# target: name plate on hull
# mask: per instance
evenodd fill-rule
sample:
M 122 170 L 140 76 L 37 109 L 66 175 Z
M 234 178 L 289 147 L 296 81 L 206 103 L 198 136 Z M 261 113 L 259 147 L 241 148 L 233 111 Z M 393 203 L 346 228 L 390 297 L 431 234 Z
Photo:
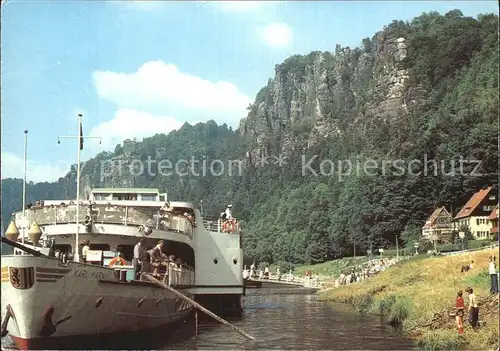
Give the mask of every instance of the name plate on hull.
M 87 279 L 94 279 L 92 280 L 104 279 L 104 274 L 103 272 L 89 269 L 82 268 L 78 268 L 73 271 L 73 276 L 80 278 Z

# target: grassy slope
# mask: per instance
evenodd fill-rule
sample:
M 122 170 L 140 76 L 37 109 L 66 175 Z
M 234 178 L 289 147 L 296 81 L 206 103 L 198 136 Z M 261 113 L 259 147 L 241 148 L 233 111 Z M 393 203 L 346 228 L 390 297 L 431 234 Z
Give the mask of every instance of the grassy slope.
M 489 296 L 488 257 L 493 254 L 498 256 L 498 250 L 484 250 L 484 251 L 456 256 L 433 258 L 409 261 L 393 267 L 370 280 L 336 289 L 331 289 L 322 293 L 323 299 L 351 304 L 361 313 L 382 313 L 387 315 L 389 323 L 401 325 L 403 329 L 416 338 L 418 346 L 423 349 L 446 349 L 469 348 L 486 350 L 498 348 L 498 299 L 492 302 L 490 297 L 489 307 L 480 306 L 480 319 L 484 324 L 479 332 L 473 332 L 465 322 L 465 335 L 459 338 L 452 317 L 445 317 L 453 307 L 457 291 L 471 285 L 480 300 Z M 442 322 L 433 330 L 427 327 L 420 327 L 432 321 L 436 313 L 440 313 Z M 460 267 L 472 260 L 476 261 L 476 268 L 465 274 L 460 273 Z

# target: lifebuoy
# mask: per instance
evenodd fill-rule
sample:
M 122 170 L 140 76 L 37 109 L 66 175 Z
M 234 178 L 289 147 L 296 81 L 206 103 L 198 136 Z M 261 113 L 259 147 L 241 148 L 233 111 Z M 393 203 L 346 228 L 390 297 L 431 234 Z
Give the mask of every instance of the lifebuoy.
M 117 262 L 120 262 L 120 265 L 126 265 L 126 261 L 121 257 L 118 256 L 114 258 L 110 261 L 109 266 L 110 267 L 114 266 Z
M 228 220 L 223 223 L 223 232 L 231 233 L 234 232 L 234 224 L 232 220 Z

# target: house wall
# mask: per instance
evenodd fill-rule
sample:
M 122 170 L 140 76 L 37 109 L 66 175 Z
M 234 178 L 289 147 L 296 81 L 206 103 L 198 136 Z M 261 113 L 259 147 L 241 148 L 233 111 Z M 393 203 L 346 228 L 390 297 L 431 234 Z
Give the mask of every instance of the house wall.
M 434 224 L 430 227 L 422 227 L 422 236 L 426 239 L 432 240 L 433 236 L 431 235 L 435 233 L 438 235 L 438 242 L 451 242 L 452 234 L 454 227 L 452 218 L 450 214 L 444 211 L 435 219 Z
M 474 238 L 480 240 L 484 240 L 489 238 L 489 234 L 491 226 L 491 222 L 489 221 L 488 216 L 472 216 L 468 218 L 468 225 Z

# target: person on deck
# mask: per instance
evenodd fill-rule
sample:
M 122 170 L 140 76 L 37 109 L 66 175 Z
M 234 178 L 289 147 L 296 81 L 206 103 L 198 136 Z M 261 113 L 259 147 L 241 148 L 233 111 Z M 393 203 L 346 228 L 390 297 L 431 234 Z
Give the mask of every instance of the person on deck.
M 233 205 L 229 204 L 226 209 L 225 212 L 225 219 L 227 220 L 231 220 L 233 219 L 231 211 L 232 206 Z
M 133 257 L 133 262 L 132 262 L 134 267 L 135 279 L 138 279 L 140 271 L 141 271 L 142 261 L 141 256 L 145 255 L 144 254 L 144 247 L 145 238 L 140 238 L 136 245 L 134 246 Z
M 90 246 L 90 240 L 86 240 L 83 242 L 82 253 L 82 262 L 85 263 L 87 262 L 87 258 L 88 252 L 90 249 L 89 244 Z
M 161 263 L 164 259 L 165 255 L 164 255 L 162 250 L 164 245 L 164 241 L 163 240 L 159 240 L 157 245 L 152 249 L 149 252 L 151 260 L 151 263 L 154 268 L 153 275 L 158 275 L 158 269 Z

